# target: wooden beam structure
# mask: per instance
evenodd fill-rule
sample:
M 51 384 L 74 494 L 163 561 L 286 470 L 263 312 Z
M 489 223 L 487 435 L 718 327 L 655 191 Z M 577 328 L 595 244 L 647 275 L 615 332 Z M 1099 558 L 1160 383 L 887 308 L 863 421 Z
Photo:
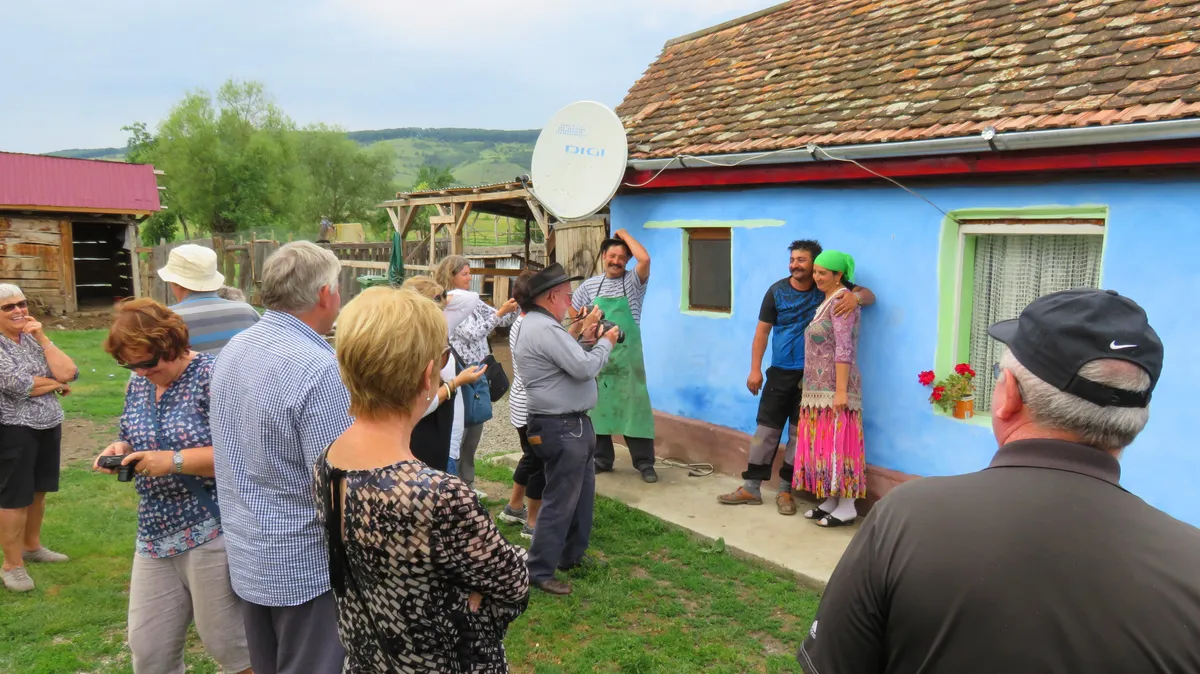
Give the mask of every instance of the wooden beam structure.
M 387 211 L 393 227 L 405 239 L 420 209 L 428 209 L 429 235 L 420 247 L 428 245 L 430 269 L 436 267 L 438 260 L 438 231 L 445 228 L 449 241 L 449 250 L 442 248 L 443 253 L 462 255 L 466 253 L 465 241 L 466 225 L 470 217 L 482 213 L 537 223 L 545 241 L 552 241 L 551 234 L 555 220 L 536 198 L 527 181 L 511 182 L 476 187 L 454 188 L 406 193 L 397 193 L 396 198 L 377 205 Z M 420 271 L 416 265 L 406 265 L 406 268 Z

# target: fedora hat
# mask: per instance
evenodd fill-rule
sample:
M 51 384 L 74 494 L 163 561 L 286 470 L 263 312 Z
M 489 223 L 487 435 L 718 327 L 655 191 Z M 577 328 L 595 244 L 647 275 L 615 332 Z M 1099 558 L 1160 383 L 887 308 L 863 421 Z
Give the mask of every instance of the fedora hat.
M 186 289 L 197 292 L 210 292 L 218 290 L 224 283 L 224 277 L 217 269 L 217 258 L 214 251 L 206 247 L 193 244 L 185 244 L 170 251 L 167 264 L 156 272 L 164 282 L 174 283 Z

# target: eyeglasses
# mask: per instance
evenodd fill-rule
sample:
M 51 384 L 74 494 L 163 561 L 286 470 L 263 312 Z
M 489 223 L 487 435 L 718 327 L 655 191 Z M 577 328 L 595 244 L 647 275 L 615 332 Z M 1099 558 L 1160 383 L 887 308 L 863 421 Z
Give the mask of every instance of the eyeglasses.
M 26 300 L 22 300 L 18 302 L 0 305 L 0 312 L 10 313 L 16 309 L 25 309 L 29 306 Z
M 123 368 L 131 370 L 142 369 L 151 369 L 157 366 L 160 361 L 160 357 L 156 356 L 142 363 L 118 363 Z
M 451 354 L 451 347 L 447 346 L 441 354 L 440 359 L 440 363 L 439 370 L 445 368 L 449 361 Z
M 438 303 L 445 301 L 446 298 L 444 293 L 439 293 L 432 298 L 435 302 L 440 302 Z

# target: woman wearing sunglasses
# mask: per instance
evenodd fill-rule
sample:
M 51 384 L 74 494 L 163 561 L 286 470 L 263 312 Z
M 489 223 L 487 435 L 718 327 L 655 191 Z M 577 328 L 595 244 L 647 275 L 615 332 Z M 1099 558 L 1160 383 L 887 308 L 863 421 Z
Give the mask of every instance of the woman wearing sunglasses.
M 128 613 L 128 636 L 135 672 L 182 671 L 187 629 L 193 619 L 204 647 L 226 672 L 246 672 L 251 668 L 242 612 L 242 602 L 232 591 L 217 499 L 209 418 L 209 386 L 216 357 L 191 350 L 187 326 L 177 314 L 150 299 L 137 299 L 121 304 L 103 348 L 134 375 L 128 387 L 118 441 L 108 446 L 99 456 L 124 456 L 123 465 L 134 465 L 136 488 L 141 498 Z
M 41 546 L 40 534 L 45 508 L 45 493 L 58 491 L 63 410 L 56 396 L 69 394 L 69 383 L 77 377 L 78 369 L 69 357 L 50 341 L 37 321 L 28 313 L 28 303 L 19 287 L 0 283 L 0 442 L 0 547 L 3 551 L 2 575 L 5 586 L 11 591 L 26 592 L 34 589 L 34 583 L 24 567 L 25 562 L 66 562 L 68 557 Z

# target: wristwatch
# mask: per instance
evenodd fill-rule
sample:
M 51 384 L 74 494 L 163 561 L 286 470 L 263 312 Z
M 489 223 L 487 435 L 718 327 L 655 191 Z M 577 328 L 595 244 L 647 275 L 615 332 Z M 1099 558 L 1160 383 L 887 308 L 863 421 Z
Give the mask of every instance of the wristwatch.
M 183 467 L 184 463 L 181 451 L 176 450 L 173 454 L 172 463 L 173 463 L 174 473 L 179 474 L 183 473 Z

